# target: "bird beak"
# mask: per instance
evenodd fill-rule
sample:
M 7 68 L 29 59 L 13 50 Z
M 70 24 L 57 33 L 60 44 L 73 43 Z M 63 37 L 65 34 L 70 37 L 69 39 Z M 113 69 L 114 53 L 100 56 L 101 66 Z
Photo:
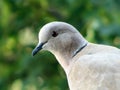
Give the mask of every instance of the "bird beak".
M 33 56 L 38 53 L 38 50 L 39 52 L 42 48 L 42 46 L 46 43 L 41 43 L 39 44 L 38 44 L 32 52 L 32 56 Z

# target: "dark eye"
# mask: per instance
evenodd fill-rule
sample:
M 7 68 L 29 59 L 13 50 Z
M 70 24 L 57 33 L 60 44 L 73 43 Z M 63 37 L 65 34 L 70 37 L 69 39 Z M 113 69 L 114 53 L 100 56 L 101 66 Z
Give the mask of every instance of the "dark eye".
M 52 36 L 55 37 L 59 34 L 58 33 L 54 31 L 53 30 Z

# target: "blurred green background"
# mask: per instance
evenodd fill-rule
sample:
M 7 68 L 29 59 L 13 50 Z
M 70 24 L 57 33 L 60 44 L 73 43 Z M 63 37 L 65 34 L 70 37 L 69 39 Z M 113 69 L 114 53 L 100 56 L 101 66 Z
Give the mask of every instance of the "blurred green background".
M 37 36 L 40 28 L 45 24 L 52 21 L 63 21 L 71 24 L 78 29 L 85 38 L 89 41 L 94 43 L 98 43 L 110 45 L 113 45 L 120 48 L 120 0 L 0 0 L 0 90 L 69 90 L 68 87 L 67 82 L 64 71 L 63 70 L 56 60 L 54 56 L 49 52 L 43 51 L 38 54 L 34 57 L 31 56 L 31 53 L 36 44 L 37 44 L 38 40 Z

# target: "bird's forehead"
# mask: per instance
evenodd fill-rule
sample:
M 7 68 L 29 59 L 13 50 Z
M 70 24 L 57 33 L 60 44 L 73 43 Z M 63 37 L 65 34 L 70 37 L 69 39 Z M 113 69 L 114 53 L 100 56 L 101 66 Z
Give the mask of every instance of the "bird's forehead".
M 44 26 L 40 29 L 40 31 L 38 37 L 40 41 L 45 41 L 49 39 L 51 35 L 52 29 L 52 27 L 48 24 Z
M 39 35 L 38 34 L 39 41 L 44 42 L 48 39 L 49 35 L 47 30 L 40 30 Z
M 54 24 L 50 23 L 52 24 L 47 24 L 43 26 L 40 30 L 39 34 L 40 34 L 43 33 L 41 34 L 50 33 L 52 30 L 53 29 L 55 28 Z
M 49 23 L 45 25 L 40 29 L 39 35 L 40 37 L 43 36 L 48 36 L 49 37 L 53 31 L 58 31 L 59 29 L 59 25 L 58 27 L 56 23 Z

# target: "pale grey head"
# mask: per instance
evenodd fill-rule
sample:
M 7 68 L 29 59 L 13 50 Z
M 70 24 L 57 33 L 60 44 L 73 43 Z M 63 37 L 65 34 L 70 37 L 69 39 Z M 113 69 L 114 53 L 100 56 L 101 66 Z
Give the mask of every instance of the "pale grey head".
M 52 22 L 47 24 L 42 27 L 39 33 L 38 39 L 39 37 L 39 42 L 35 49 L 34 49 L 32 53 L 33 57 L 40 49 L 41 51 L 41 49 L 50 51 L 54 53 L 54 51 L 57 52 L 62 52 L 62 50 L 69 50 L 70 53 L 72 49 L 73 50 L 74 50 L 78 48 L 83 46 L 86 41 L 76 29 L 77 28 L 75 28 L 71 25 L 67 23 L 63 22 L 59 22 L 55 21 L 57 22 Z

